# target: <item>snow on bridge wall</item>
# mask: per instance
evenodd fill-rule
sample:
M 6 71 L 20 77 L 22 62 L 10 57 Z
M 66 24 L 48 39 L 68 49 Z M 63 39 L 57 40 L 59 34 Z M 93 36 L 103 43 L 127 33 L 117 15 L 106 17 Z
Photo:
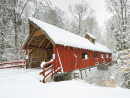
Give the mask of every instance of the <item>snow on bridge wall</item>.
M 98 60 L 99 65 L 100 63 L 101 65 L 104 61 L 105 59 L 105 63 L 110 62 L 111 60 L 111 53 L 106 53 L 94 51 L 82 49 L 70 47 L 61 45 L 57 45 L 53 46 L 53 54 L 55 54 L 54 65 L 54 69 L 55 71 L 58 67 L 62 67 L 60 68 L 64 70 L 62 71 L 65 72 L 70 71 L 83 68 L 88 67 L 94 66 Z M 88 55 L 88 59 L 82 59 L 82 53 L 87 53 Z M 98 59 L 95 59 L 94 57 L 94 53 L 97 53 L 98 55 Z M 101 59 L 101 54 L 104 54 L 104 60 L 102 57 Z M 108 58 L 105 56 L 108 55 Z

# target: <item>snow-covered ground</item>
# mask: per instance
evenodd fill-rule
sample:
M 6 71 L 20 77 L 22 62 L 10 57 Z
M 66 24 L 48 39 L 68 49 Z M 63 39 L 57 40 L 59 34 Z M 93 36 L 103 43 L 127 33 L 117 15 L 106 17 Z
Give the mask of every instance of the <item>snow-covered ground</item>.
M 0 98 L 130 98 L 130 90 L 118 87 L 112 88 L 107 87 L 103 87 L 95 86 L 86 82 L 82 80 L 74 80 L 58 82 L 52 82 L 44 84 L 40 82 L 39 81 L 41 77 L 40 75 L 39 77 L 39 71 L 40 73 L 41 69 L 1 69 L 0 72 Z

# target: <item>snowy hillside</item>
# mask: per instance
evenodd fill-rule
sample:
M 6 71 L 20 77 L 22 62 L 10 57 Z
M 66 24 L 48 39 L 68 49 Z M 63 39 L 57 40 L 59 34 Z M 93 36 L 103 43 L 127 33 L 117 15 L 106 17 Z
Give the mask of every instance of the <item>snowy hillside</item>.
M 58 82 L 52 82 L 44 84 L 39 82 L 40 77 L 39 72 L 42 70 L 40 69 L 4 69 L 0 70 L 0 98 L 130 98 L 130 90 L 118 87 L 113 88 L 105 87 L 101 87 L 92 85 L 87 83 L 87 82 L 79 80 L 75 80 Z

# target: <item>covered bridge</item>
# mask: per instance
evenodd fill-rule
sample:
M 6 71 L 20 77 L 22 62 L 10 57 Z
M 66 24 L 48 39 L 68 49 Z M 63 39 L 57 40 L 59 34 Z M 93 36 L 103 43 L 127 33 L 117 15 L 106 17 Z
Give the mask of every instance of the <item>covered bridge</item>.
M 86 38 L 79 36 L 67 31 L 57 27 L 41 21 L 31 17 L 29 17 L 29 35 L 25 43 L 24 44 L 23 48 L 26 49 L 26 56 L 28 60 L 28 63 L 27 63 L 29 67 L 40 67 L 40 65 L 42 61 L 46 61 L 46 62 L 52 59 L 53 59 L 54 63 L 54 70 L 56 70 L 59 68 L 61 69 L 58 71 L 62 73 L 74 70 L 79 69 L 90 67 L 92 67 L 98 64 L 106 63 L 111 61 L 111 51 L 105 46 L 96 42 L 94 38 L 94 42 L 92 42 Z M 90 34 L 89 37 L 91 37 Z

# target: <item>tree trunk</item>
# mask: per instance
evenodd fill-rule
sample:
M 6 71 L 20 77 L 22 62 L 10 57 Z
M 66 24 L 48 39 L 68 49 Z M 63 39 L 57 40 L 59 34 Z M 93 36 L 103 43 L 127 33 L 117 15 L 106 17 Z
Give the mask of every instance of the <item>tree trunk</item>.
M 14 24 L 15 36 L 15 48 L 16 60 L 18 60 L 18 49 L 17 40 L 18 42 L 17 37 L 18 37 L 17 34 L 17 17 L 16 12 L 14 7 Z

